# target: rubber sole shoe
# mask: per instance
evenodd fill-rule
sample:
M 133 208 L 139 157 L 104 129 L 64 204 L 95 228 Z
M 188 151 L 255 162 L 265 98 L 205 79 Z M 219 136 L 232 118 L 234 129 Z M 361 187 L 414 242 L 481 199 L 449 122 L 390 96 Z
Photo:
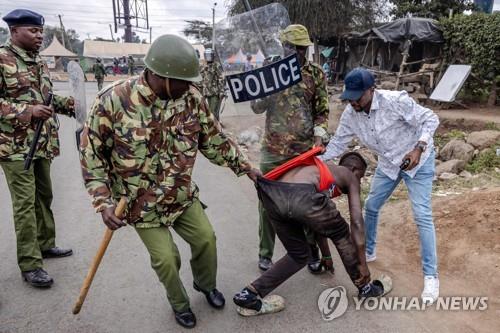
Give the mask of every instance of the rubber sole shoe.
M 266 257 L 259 257 L 258 268 L 262 271 L 266 271 L 272 267 L 273 263 L 271 259 Z
M 373 254 L 371 254 L 365 253 L 366 258 L 366 262 L 368 263 L 370 262 L 374 262 L 377 258 L 375 251 Z
M 245 317 L 256 316 L 266 314 L 276 313 L 282 311 L 285 307 L 285 299 L 278 295 L 269 295 L 261 300 L 262 304 L 259 311 L 239 306 L 237 306 L 236 310 L 238 314 Z
M 41 268 L 39 268 L 30 271 L 22 272 L 22 276 L 25 281 L 34 287 L 39 288 L 50 288 L 54 282 L 52 278 L 50 277 L 46 271 Z
M 178 324 L 186 328 L 194 328 L 196 325 L 196 318 L 194 314 L 191 310 L 192 309 L 188 309 L 187 311 L 181 312 L 174 311 L 175 317 L 176 320 Z
M 424 288 L 422 292 L 421 296 L 423 303 L 427 305 L 431 305 L 438 299 L 439 295 L 439 280 L 437 277 L 431 276 L 425 276 L 424 279 Z

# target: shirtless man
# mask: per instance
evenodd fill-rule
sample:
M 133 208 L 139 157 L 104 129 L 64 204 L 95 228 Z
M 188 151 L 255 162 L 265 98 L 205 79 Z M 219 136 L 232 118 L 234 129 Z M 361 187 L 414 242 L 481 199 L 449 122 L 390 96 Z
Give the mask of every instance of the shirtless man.
M 344 266 L 351 279 L 359 291 L 359 297 L 374 297 L 382 295 L 384 291 L 380 285 L 371 282 L 369 270 L 366 263 L 363 221 L 360 199 L 360 180 L 366 169 L 366 162 L 358 153 L 348 153 L 343 158 L 346 163 L 358 165 L 354 168 L 336 165 L 332 162 L 325 163 L 313 156 L 301 165 L 283 170 L 283 174 L 275 174 L 273 179 L 259 178 L 256 185 L 259 197 L 269 216 L 278 236 L 286 249 L 287 253 L 267 271 L 234 296 L 233 300 L 239 307 L 239 313 L 245 315 L 256 315 L 281 311 L 285 304 L 266 304 L 264 297 L 307 264 L 310 248 L 304 233 L 304 227 L 308 227 L 317 234 L 331 239 L 338 251 Z M 339 212 L 331 198 L 343 193 L 347 195 L 351 220 L 351 229 Z

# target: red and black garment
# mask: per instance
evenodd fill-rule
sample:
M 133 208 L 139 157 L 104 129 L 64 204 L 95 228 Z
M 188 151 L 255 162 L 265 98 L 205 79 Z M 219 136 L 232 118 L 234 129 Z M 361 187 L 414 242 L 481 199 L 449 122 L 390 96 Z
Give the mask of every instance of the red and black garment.
M 278 179 L 287 172 L 297 167 L 315 165 L 318 169 L 320 176 L 319 191 L 329 191 L 331 199 L 341 195 L 342 193 L 336 185 L 335 179 L 333 175 L 330 171 L 325 162 L 319 159 L 316 155 L 321 152 L 321 148 L 315 147 L 310 150 L 300 155 L 277 167 L 264 175 L 264 178 L 270 180 L 276 180 Z

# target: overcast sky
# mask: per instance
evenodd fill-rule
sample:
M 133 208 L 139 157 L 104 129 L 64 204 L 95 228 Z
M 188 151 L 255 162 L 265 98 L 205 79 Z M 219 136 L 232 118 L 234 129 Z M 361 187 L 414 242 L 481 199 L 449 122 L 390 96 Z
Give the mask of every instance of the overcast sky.
M 112 0 L 79 0 L 77 6 L 77 1 L 59 0 L 0 0 L 0 12 L 2 17 L 15 8 L 26 8 L 37 12 L 43 15 L 48 25 L 59 25 L 58 13 L 62 15 L 63 23 L 66 29 L 75 29 L 82 39 L 100 37 L 110 39 L 109 24 L 113 22 Z M 207 21 L 212 21 L 212 5 L 217 1 L 216 12 L 216 22 L 225 16 L 227 10 L 224 6 L 226 0 L 215 1 L 189 0 L 148 0 L 149 22 L 152 27 L 153 39 L 158 36 L 167 33 L 182 35 L 182 31 L 186 24 L 183 20 L 199 19 Z M 141 38 L 149 40 L 149 32 L 135 31 Z M 115 37 L 120 37 L 124 34 L 123 29 L 119 29 Z M 2 19 L 0 26 L 8 27 Z
M 82 39 L 99 37 L 110 38 L 109 24 L 113 22 L 112 0 L 79 0 L 77 5 L 77 1 L 59 0 L 0 0 L 0 13 L 2 17 L 7 13 L 16 8 L 26 8 L 41 13 L 45 18 L 48 25 L 59 25 L 58 13 L 62 15 L 63 23 L 66 29 L 75 29 Z M 149 19 L 153 34 L 153 39 L 161 34 L 170 33 L 182 35 L 182 31 L 186 24 L 184 20 L 197 19 L 212 21 L 212 8 L 214 1 L 206 0 L 148 0 Z M 228 0 L 219 0 L 216 9 L 216 22 L 226 15 L 227 10 L 224 6 Z M 135 31 L 141 38 L 149 40 L 149 32 Z M 495 0 L 494 10 L 500 10 L 500 0 Z M 121 28 L 115 37 L 121 37 L 124 33 Z M 0 26 L 6 27 L 5 22 L 1 21 Z

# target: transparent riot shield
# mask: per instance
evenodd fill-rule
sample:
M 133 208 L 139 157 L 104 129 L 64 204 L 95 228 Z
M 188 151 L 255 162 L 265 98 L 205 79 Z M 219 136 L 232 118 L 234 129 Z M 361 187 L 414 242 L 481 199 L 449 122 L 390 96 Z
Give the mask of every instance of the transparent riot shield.
M 252 163 L 265 173 L 312 148 L 314 143 L 314 128 L 312 110 L 312 103 L 302 79 L 301 65 L 297 56 L 296 49 L 282 42 L 282 32 L 290 23 L 287 11 L 282 5 L 274 3 L 223 20 L 215 24 L 215 41 L 216 53 L 224 71 L 227 88 L 229 92 L 224 113 L 221 118 L 225 131 L 236 139 L 242 150 L 246 152 Z
M 85 83 L 84 74 L 82 69 L 78 63 L 74 61 L 70 61 L 67 66 L 67 70 L 69 78 L 68 82 L 69 84 L 70 95 L 74 98 L 75 104 L 75 113 L 77 122 L 77 127 L 75 132 L 76 142 L 77 147 L 79 147 L 80 139 L 80 135 L 83 129 L 83 126 L 86 120 L 87 114 Z

